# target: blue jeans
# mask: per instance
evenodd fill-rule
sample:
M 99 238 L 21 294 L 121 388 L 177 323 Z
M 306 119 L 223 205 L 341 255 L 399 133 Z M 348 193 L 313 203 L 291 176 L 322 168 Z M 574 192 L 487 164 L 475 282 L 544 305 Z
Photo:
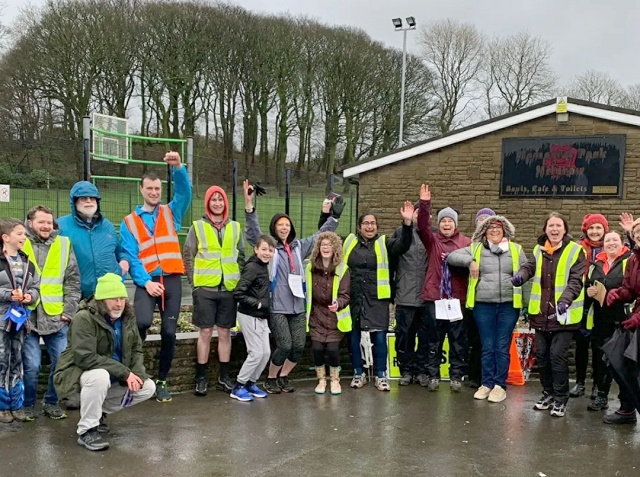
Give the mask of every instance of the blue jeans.
M 388 354 L 387 340 L 386 331 L 372 331 L 370 333 L 373 349 L 374 370 L 377 377 L 384 377 L 386 374 Z M 357 324 L 349 334 L 349 342 L 352 365 L 354 370 L 354 375 L 359 375 L 363 374 L 363 366 L 362 353 L 360 345 L 361 337 L 361 331 Z
M 68 325 L 66 325 L 59 331 L 49 335 L 40 335 L 32 331 L 25 338 L 23 349 L 24 381 L 25 395 L 24 406 L 31 406 L 35 404 L 37 398 L 38 378 L 41 367 L 41 350 L 39 341 L 42 336 L 51 363 L 47 389 L 44 396 L 44 404 L 58 404 L 58 398 L 53 383 L 53 377 L 55 369 L 59 356 L 65 349 L 67 345 L 67 337 Z
M 481 359 L 482 371 L 482 385 L 492 389 L 496 384 L 506 389 L 506 383 L 510 361 L 510 349 L 512 334 L 518 319 L 519 310 L 515 309 L 512 302 L 502 303 L 494 303 L 476 302 L 474 308 L 474 316 L 479 331 L 482 347 Z

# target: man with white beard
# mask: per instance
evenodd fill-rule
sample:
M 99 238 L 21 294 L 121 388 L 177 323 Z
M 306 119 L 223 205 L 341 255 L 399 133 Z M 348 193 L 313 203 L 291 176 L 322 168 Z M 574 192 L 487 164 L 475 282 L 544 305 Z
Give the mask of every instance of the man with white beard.
M 92 451 L 105 450 L 109 445 L 106 435 L 110 432 L 105 420 L 107 415 L 147 400 L 155 394 L 156 386 L 146 373 L 141 341 L 132 307 L 127 300 L 127 291 L 119 275 L 108 273 L 98 279 L 94 297 L 81 303 L 78 312 L 73 319 L 69 333 L 69 344 L 58 360 L 54 380 L 57 393 L 62 398 L 80 392 L 80 418 L 77 429 L 77 443 Z
M 98 277 L 102 276 L 107 273 L 114 273 L 122 277 L 128 273 L 129 264 L 121 247 L 118 235 L 112 223 L 102 215 L 100 208 L 100 195 L 95 185 L 86 181 L 75 183 L 70 192 L 70 200 L 71 214 L 60 218 L 58 222 L 61 236 L 69 237 L 80 268 L 82 299 L 87 299 L 94 294 Z

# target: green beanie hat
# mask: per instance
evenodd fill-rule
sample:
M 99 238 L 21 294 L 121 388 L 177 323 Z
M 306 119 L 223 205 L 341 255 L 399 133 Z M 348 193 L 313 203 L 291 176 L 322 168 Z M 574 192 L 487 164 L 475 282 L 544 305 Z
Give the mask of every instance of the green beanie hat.
M 120 276 L 114 273 L 107 273 L 98 279 L 94 298 L 97 300 L 101 300 L 121 298 L 127 298 L 128 294 L 125 286 Z

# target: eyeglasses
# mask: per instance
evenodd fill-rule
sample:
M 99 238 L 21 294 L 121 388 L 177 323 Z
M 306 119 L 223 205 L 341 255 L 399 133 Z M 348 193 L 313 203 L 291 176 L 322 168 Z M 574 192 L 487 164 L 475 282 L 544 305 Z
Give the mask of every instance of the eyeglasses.
M 322 244 L 321 243 L 320 248 L 326 248 L 331 249 L 332 247 L 332 245 L 330 244 Z
M 377 224 L 377 222 L 373 221 L 366 221 L 361 223 L 362 226 L 376 226 Z
M 496 225 L 490 225 L 488 228 L 488 230 L 502 230 L 503 228 L 502 226 Z

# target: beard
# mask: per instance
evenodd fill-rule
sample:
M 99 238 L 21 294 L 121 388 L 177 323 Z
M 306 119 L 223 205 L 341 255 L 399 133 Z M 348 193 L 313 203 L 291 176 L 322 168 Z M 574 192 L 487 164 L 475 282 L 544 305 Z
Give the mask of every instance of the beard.
M 80 215 L 86 218 L 92 218 L 96 213 L 98 208 L 97 205 L 93 205 L 89 206 L 86 206 L 80 207 L 77 211 Z

